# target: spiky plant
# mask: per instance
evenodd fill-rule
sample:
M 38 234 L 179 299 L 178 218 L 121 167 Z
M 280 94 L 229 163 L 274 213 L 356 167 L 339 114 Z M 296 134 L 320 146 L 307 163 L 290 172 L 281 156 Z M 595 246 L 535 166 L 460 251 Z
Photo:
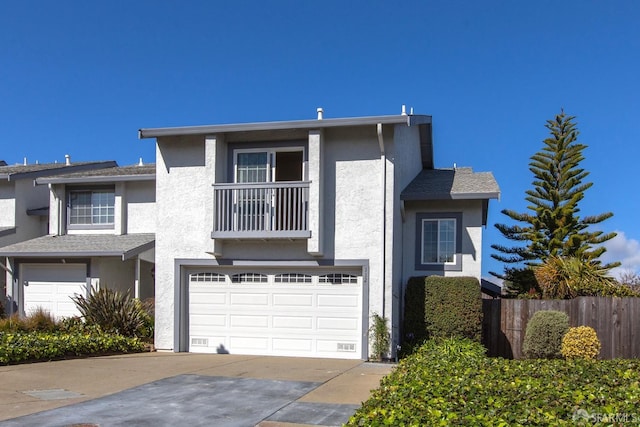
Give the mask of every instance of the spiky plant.
M 103 331 L 115 333 L 130 337 L 137 336 L 139 332 L 143 327 L 147 319 L 147 315 L 141 303 L 136 299 L 130 297 L 128 292 L 123 293 L 106 288 L 102 288 L 88 297 L 76 295 L 72 298 L 82 316 L 87 324 L 99 326 Z

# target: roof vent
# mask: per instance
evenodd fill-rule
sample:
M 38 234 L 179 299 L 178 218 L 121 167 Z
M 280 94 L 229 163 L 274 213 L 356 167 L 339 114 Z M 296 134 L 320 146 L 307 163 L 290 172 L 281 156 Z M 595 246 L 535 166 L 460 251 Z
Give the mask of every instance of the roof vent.
M 70 165 L 71 163 L 70 159 L 70 155 L 68 154 L 66 154 L 65 157 L 65 165 Z
M 140 157 L 139 160 L 138 166 L 144 166 L 143 159 L 144 158 Z
M 407 115 L 406 110 L 406 105 L 403 104 L 401 108 L 401 115 Z
M 321 107 L 317 108 L 317 118 L 318 120 L 322 120 L 323 118 L 323 109 L 324 108 Z

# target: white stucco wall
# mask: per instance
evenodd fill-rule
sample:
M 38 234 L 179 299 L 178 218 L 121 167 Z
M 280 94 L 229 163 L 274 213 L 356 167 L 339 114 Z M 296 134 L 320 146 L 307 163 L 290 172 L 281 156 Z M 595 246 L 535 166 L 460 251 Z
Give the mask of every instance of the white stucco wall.
M 126 230 L 127 234 L 144 233 L 151 233 L 156 231 L 155 187 L 155 181 L 126 182 L 126 215 L 127 213 Z
M 15 226 L 15 183 L 8 181 L 0 181 L 0 227 L 11 227 Z

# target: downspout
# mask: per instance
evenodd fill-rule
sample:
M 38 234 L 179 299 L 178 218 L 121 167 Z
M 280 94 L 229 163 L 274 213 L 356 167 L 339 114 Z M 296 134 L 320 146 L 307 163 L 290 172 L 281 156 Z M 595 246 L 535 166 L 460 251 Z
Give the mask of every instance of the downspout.
M 381 262 L 382 292 L 382 310 L 381 317 L 386 319 L 386 180 L 386 175 L 387 171 L 386 164 L 386 155 L 383 136 L 383 130 L 382 123 L 377 123 L 377 134 L 379 146 L 381 152 L 382 172 L 382 228 Z

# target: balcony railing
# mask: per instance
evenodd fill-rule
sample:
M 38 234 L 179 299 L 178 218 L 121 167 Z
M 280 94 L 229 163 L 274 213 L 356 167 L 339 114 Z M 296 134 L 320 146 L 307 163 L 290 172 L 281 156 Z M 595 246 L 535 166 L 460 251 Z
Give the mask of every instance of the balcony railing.
M 214 220 L 212 238 L 309 238 L 308 213 L 309 182 L 275 182 L 273 183 L 228 183 L 214 184 Z

